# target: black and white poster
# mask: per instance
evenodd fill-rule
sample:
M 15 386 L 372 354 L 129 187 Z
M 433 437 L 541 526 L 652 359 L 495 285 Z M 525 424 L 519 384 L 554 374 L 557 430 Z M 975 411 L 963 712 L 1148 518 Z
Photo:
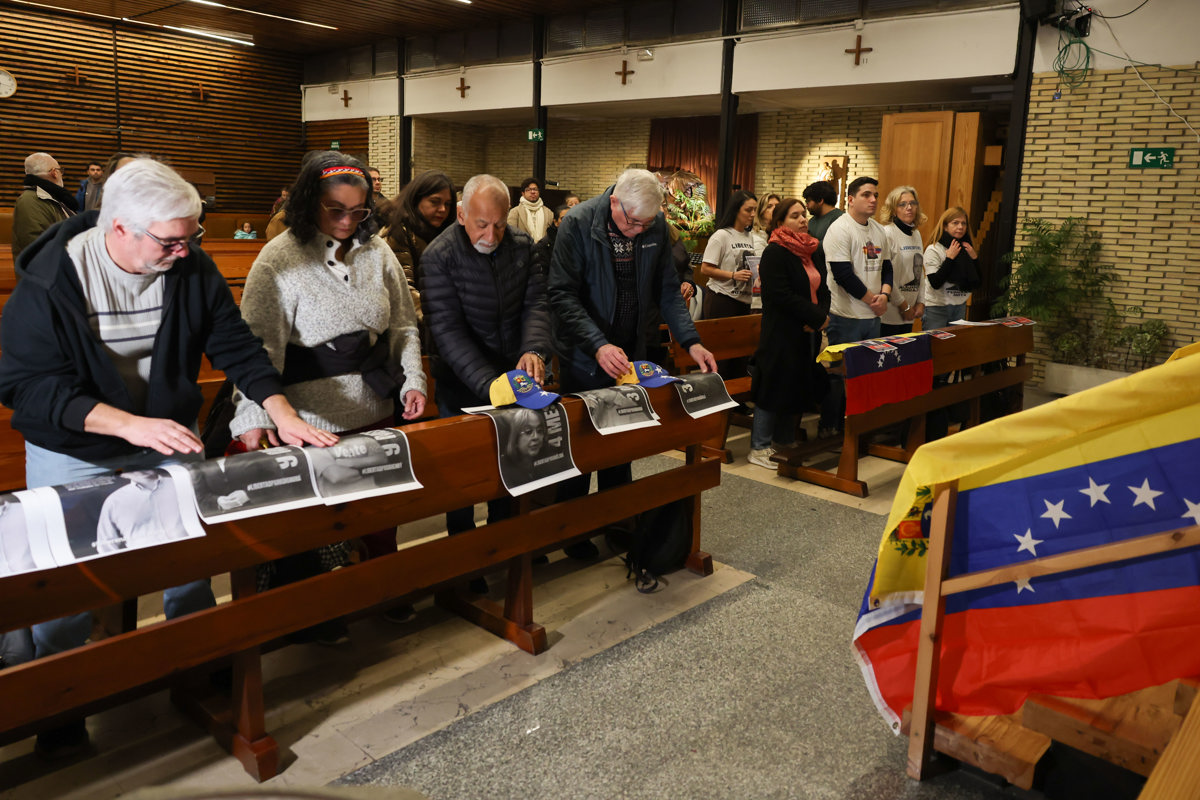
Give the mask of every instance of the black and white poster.
M 59 486 L 41 488 L 33 490 L 43 508 L 47 538 L 56 564 L 60 566 L 128 550 L 158 545 L 204 535 L 188 492 L 180 492 L 170 472 L 161 468 L 106 475 Z
M 514 407 L 483 409 L 478 411 L 492 418 L 497 435 L 500 476 L 510 495 L 517 496 L 580 474 L 572 459 L 566 412 L 561 404 L 555 403 L 541 409 Z
M 326 504 L 332 504 L 422 488 L 413 472 L 406 435 L 401 430 L 382 429 L 342 436 L 337 444 L 323 448 L 306 448 L 313 481 Z
M 0 577 L 55 567 L 56 563 L 50 550 L 45 524 L 45 515 L 34 494 L 28 490 L 14 493 L 0 493 Z
M 648 393 L 639 385 L 620 385 L 575 393 L 586 405 L 590 419 L 598 432 L 605 435 L 661 424 L 658 416 L 651 404 Z
M 695 373 L 681 376 L 682 382 L 674 384 L 686 413 L 694 419 L 737 406 L 728 393 L 723 379 L 718 373 Z
M 206 522 L 222 522 L 322 503 L 313 484 L 306 450 L 298 446 L 282 446 L 187 465 L 201 518 Z

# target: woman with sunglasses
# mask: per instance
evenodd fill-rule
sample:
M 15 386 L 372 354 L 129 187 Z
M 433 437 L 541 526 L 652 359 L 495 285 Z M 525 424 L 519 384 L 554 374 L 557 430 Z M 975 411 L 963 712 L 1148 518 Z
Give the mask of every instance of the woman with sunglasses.
M 283 377 L 286 396 L 306 423 L 336 433 L 386 427 L 422 416 L 427 394 L 413 303 L 400 266 L 390 248 L 375 234 L 371 178 L 358 160 L 330 150 L 307 158 L 283 205 L 288 231 L 264 245 L 248 276 L 241 304 L 241 313 Z M 273 427 L 262 408 L 240 395 L 230 430 L 249 450 L 278 443 Z M 370 556 L 395 551 L 395 528 L 362 537 Z

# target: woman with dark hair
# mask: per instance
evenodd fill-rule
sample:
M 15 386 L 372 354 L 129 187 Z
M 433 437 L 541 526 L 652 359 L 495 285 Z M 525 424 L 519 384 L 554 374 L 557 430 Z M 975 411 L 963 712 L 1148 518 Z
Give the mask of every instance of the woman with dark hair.
M 376 235 L 370 177 L 359 161 L 334 150 L 307 157 L 284 205 L 287 231 L 264 245 L 247 278 L 241 305 L 242 316 L 262 342 L 285 384 L 285 394 L 303 420 L 316 427 L 337 433 L 388 427 L 398 422 L 397 414 L 410 421 L 424 413 L 426 387 L 414 308 L 394 254 Z M 239 395 L 230 432 L 250 449 L 277 442 L 272 424 L 261 407 Z M 395 551 L 395 528 L 362 537 L 371 556 Z
M 431 240 L 453 224 L 456 199 L 455 188 L 450 178 L 442 171 L 429 170 L 422 173 L 406 185 L 390 203 L 379 234 L 392 250 L 403 269 L 419 321 L 421 316 L 418 286 L 421 256 Z
M 512 208 L 508 215 L 507 224 L 511 228 L 525 232 L 535 244 L 544 237 L 554 218 L 553 212 L 544 205 L 540 195 L 541 185 L 535 177 L 526 177 L 521 184 L 521 195 L 518 205 Z
M 830 296 L 825 272 L 816 268 L 812 259 L 819 241 L 808 233 L 805 204 L 797 198 L 787 198 L 777 205 L 768 228 L 769 240 L 760 262 L 763 308 L 761 337 L 755 355 L 756 374 L 753 389 L 755 408 L 752 425 L 750 463 L 774 470 L 777 466 L 770 460 L 776 449 L 793 444 L 797 416 L 824 396 L 828 385 L 824 370 L 815 360 L 820 348 L 821 332 L 827 325 Z
M 704 319 L 749 315 L 751 298 L 750 286 L 751 272 L 744 262 L 746 256 L 753 255 L 754 246 L 750 231 L 757 208 L 757 199 L 754 194 L 740 189 L 733 194 L 718 220 L 704 252 L 701 273 L 709 279 L 704 296 Z

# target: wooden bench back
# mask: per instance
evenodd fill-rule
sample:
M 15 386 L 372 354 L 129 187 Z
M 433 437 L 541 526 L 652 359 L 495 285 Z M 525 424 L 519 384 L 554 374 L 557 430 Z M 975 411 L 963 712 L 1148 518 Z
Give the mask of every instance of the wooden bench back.
M 758 345 L 761 329 L 761 314 L 748 315 L 696 321 L 694 324 L 704 346 L 719 360 L 753 355 Z M 677 371 L 682 372 L 695 367 L 696 363 L 682 346 L 672 338 L 668 346 Z

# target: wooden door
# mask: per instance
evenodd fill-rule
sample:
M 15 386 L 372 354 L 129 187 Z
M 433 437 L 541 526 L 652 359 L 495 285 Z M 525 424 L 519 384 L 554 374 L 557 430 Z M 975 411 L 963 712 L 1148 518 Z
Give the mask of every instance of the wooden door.
M 956 112 L 950 111 L 887 114 L 883 118 L 880 160 L 879 191 L 882 199 L 896 185 L 911 185 L 916 189 L 928 221 L 920 227 L 923 242 L 930 243 L 937 217 L 946 209 L 951 167 Z

